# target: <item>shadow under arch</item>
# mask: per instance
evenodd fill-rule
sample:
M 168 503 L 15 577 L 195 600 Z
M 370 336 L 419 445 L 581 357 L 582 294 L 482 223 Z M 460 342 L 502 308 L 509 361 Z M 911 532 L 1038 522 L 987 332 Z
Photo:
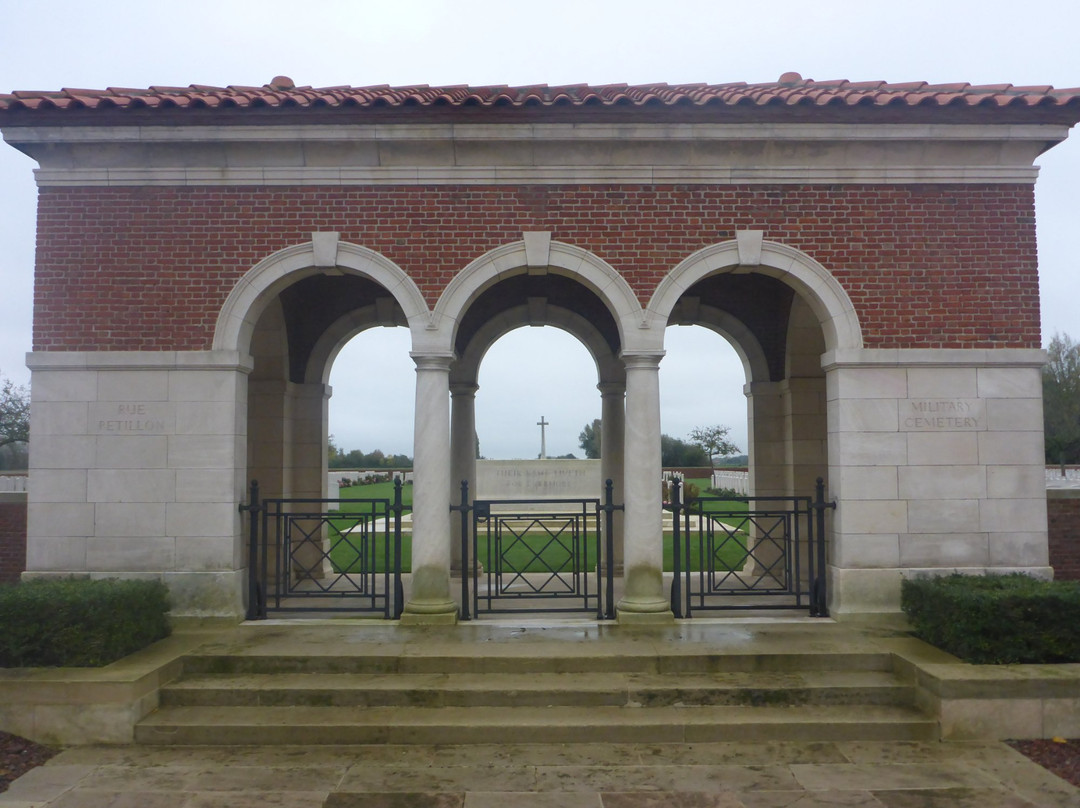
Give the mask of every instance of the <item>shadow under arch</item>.
M 863 347 L 861 327 L 855 309 L 843 287 L 827 269 L 802 251 L 780 243 L 762 240 L 760 244 L 760 256 L 745 256 L 737 240 L 731 240 L 706 247 L 685 258 L 659 283 L 646 309 L 645 320 L 650 330 L 664 329 L 681 296 L 695 284 L 711 275 L 736 271 L 754 273 L 777 279 L 790 287 L 805 300 L 820 322 L 827 350 Z
M 497 247 L 474 260 L 452 279 L 435 305 L 432 317 L 432 332 L 427 335 L 431 349 L 446 349 L 454 345 L 462 318 L 476 299 L 495 284 L 519 275 L 551 273 L 575 280 L 590 290 L 609 311 L 619 331 L 619 342 L 623 349 L 635 347 L 637 331 L 641 330 L 643 310 L 637 298 L 627 282 L 614 268 L 588 250 L 551 240 L 540 259 L 526 251 L 526 242 L 522 240 Z
M 356 274 L 382 286 L 397 302 L 414 336 L 429 326 L 430 312 L 416 284 L 401 268 L 381 254 L 356 244 L 331 240 L 332 249 L 326 249 L 325 242 L 314 240 L 291 246 L 269 255 L 249 270 L 233 287 L 219 313 L 214 330 L 213 350 L 247 351 L 260 316 L 270 302 L 284 289 L 297 282 L 313 275 Z

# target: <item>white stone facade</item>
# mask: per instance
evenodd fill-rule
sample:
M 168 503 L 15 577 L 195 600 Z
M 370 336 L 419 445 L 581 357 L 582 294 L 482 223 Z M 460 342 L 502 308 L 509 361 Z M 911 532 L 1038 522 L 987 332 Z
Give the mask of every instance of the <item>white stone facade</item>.
M 948 572 L 1022 571 L 1046 577 L 1053 575 L 1048 567 L 1040 369 L 1044 359 L 1041 351 L 859 351 L 832 351 L 823 358 L 828 388 L 830 489 L 841 504 L 834 516 L 830 568 L 831 613 L 838 614 L 892 610 L 898 601 L 902 576 Z

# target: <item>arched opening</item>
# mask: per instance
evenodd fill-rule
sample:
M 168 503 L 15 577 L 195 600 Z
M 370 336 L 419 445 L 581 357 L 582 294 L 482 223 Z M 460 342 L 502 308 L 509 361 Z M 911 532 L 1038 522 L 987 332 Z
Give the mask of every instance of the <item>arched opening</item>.
M 699 325 L 724 336 L 739 357 L 745 381 L 746 432 L 745 447 L 748 458 L 747 503 L 698 502 L 698 513 L 710 508 L 724 516 L 700 517 L 700 560 L 696 562 L 710 572 L 695 583 L 687 579 L 686 591 L 702 593 L 698 604 L 733 602 L 738 595 L 746 604 L 766 593 L 778 603 L 799 604 L 812 587 L 820 587 L 823 557 L 812 540 L 808 505 L 817 477 L 828 479 L 826 386 L 821 361 L 828 345 L 839 346 L 858 337 L 857 323 L 846 308 L 838 286 L 822 268 L 786 248 L 778 249 L 781 267 L 764 263 L 773 248 L 757 239 L 756 251 L 744 237 L 740 242 L 708 248 L 686 260 L 663 281 L 649 310 L 654 314 L 666 311 L 668 325 Z M 709 361 L 704 359 L 702 373 L 709 373 Z
M 599 501 L 605 478 L 613 480 L 613 494 L 621 503 L 625 376 L 620 356 L 621 330 L 609 299 L 575 273 L 521 268 L 486 279 L 477 273 L 468 303 L 453 316 L 454 361 L 450 369 L 453 481 L 467 480 L 476 497 L 522 500 L 521 507 L 544 507 L 542 501 L 572 498 Z M 603 427 L 601 458 L 585 461 L 578 436 L 599 417 Z M 453 566 L 460 570 L 466 550 L 457 550 L 463 528 L 454 524 Z M 621 517 L 610 533 L 618 548 L 611 551 L 613 562 L 621 555 Z M 600 551 L 593 546 L 585 558 L 584 568 L 597 571 Z M 517 458 L 505 461 L 477 461 L 475 441 L 478 435 L 481 455 Z M 516 432 L 513 442 L 498 444 L 498 433 Z M 544 586 L 564 586 L 556 574 Z M 594 518 L 590 528 L 595 539 L 599 539 Z M 575 252 L 576 266 L 583 263 L 580 250 Z M 592 604 L 599 588 L 592 584 Z M 601 275 L 606 282 L 613 283 L 611 275 Z
M 596 363 L 580 340 L 565 330 L 550 326 L 518 328 L 502 336 L 486 350 L 479 368 L 476 410 L 478 450 L 482 459 L 498 460 L 531 459 L 585 459 L 585 452 L 578 442 L 581 431 L 602 415 Z
M 417 326 L 427 321 L 426 309 L 414 284 L 389 261 L 364 248 L 338 242 L 335 234 L 321 234 L 312 243 L 282 250 L 253 268 L 233 290 L 218 319 L 214 346 L 251 355 L 246 398 L 237 414 L 238 433 L 247 437 L 245 480 L 258 479 L 263 515 L 276 508 L 273 519 L 264 516 L 257 549 L 241 540 L 237 553 L 249 570 L 248 608 L 284 591 L 294 598 L 314 592 L 329 593 L 322 581 L 356 569 L 340 570 L 330 551 L 343 531 L 355 526 L 334 524 L 328 499 L 338 497 L 337 485 L 331 486 L 327 474 L 331 370 L 345 345 L 355 336 L 375 327 Z M 390 587 L 384 577 L 376 594 L 375 571 L 388 565 L 385 558 L 376 563 L 373 556 L 364 562 L 364 584 L 354 584 L 349 596 L 367 596 L 370 609 L 389 613 Z M 351 373 L 365 380 L 369 419 L 391 404 L 380 393 L 378 368 L 371 362 Z M 409 330 L 397 353 L 396 362 L 412 374 L 413 366 L 408 357 Z M 390 541 L 364 538 L 366 548 L 389 546 Z M 402 454 L 411 454 L 409 431 L 399 447 Z M 379 520 L 369 513 L 365 537 Z M 380 517 L 383 528 L 390 523 L 385 513 Z
M 735 455 L 745 455 L 748 443 L 746 398 L 744 388 L 748 380 L 748 371 L 743 358 L 725 335 L 712 328 L 696 325 L 669 325 L 665 334 L 665 356 L 659 368 L 662 433 L 670 439 L 682 443 L 670 448 L 665 441 L 668 452 L 661 458 L 665 468 L 687 466 L 709 465 L 708 455 L 693 443 L 692 432 L 696 429 L 723 427 L 728 429 L 727 440 L 739 448 Z M 707 473 L 702 472 L 694 482 L 712 485 Z M 698 448 L 698 452 L 689 453 L 683 445 Z
M 333 359 L 330 372 L 329 429 L 333 445 L 343 454 L 337 463 L 330 457 L 331 477 L 334 468 L 350 469 L 361 465 L 367 470 L 411 468 L 415 402 L 415 370 L 408 355 L 411 348 L 411 335 L 405 327 L 375 326 L 359 332 L 344 345 Z
M 357 275 L 315 275 L 305 277 L 286 287 L 266 303 L 253 328 L 250 350 L 254 363 L 249 379 L 248 412 L 248 475 L 259 479 L 264 496 L 323 498 L 327 496 L 326 474 L 329 425 L 330 371 L 340 351 L 352 336 L 374 326 L 404 325 L 405 319 L 400 306 L 378 283 Z M 369 385 L 369 396 L 377 391 L 377 381 Z

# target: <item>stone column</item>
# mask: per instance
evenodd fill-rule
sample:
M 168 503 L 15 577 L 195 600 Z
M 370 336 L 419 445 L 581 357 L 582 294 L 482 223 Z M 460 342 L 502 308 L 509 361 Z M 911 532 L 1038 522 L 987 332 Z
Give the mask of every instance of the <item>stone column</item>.
M 285 403 L 287 443 L 286 448 L 287 465 L 282 469 L 291 497 L 318 499 L 326 497 L 326 484 L 329 386 L 319 383 L 298 384 L 289 382 L 285 388 Z M 294 573 L 302 577 L 323 578 L 333 574 L 329 554 L 331 548 L 325 526 L 321 531 L 321 543 L 314 537 L 293 548 Z
M 457 606 L 450 594 L 450 490 L 451 460 L 449 426 L 449 366 L 453 356 L 446 354 L 413 354 L 417 374 L 414 443 L 413 523 L 411 593 L 405 605 L 401 622 L 410 624 L 451 623 L 456 622 Z
M 752 382 L 743 387 L 748 400 L 749 454 L 750 494 L 759 497 L 783 497 L 789 495 L 788 459 L 790 444 L 789 424 L 785 416 L 787 387 L 785 382 Z M 742 573 L 749 578 L 756 578 L 762 583 L 760 576 L 769 574 L 769 566 L 777 562 L 780 551 L 770 543 L 759 544 L 760 531 L 751 524 L 748 528 L 749 547 L 755 555 L 747 561 Z
M 451 389 L 451 441 L 452 469 L 450 491 L 450 501 L 456 504 L 460 499 L 460 487 L 462 480 L 467 480 L 470 502 L 476 498 L 476 441 L 475 418 L 475 395 L 478 389 L 477 384 L 452 384 Z M 459 514 L 454 513 L 451 519 L 451 569 L 461 571 L 461 522 Z
M 743 387 L 748 400 L 749 453 L 751 494 L 755 496 L 783 496 L 787 495 L 787 443 L 788 439 L 785 420 L 784 385 L 778 382 L 752 382 Z
M 625 384 L 608 382 L 597 385 L 602 397 L 601 442 L 601 466 L 600 495 L 603 500 L 605 481 L 610 478 L 613 482 L 613 504 L 622 504 L 624 500 L 624 463 L 625 409 L 624 402 L 626 390 Z M 614 553 L 613 558 L 617 570 L 623 567 L 623 551 L 624 515 L 622 511 L 616 511 L 613 516 Z
M 662 519 L 660 409 L 658 368 L 663 352 L 622 354 L 626 370 L 626 385 L 624 463 L 625 522 L 624 535 L 624 594 L 617 606 L 620 622 L 660 622 L 674 619 L 664 588 L 662 569 Z

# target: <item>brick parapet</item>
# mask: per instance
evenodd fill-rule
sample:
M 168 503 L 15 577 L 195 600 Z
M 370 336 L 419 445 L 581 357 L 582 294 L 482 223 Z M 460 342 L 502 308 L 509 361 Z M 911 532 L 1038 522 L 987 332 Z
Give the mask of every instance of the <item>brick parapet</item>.
M 1 493 L 0 498 L 0 584 L 17 582 L 26 567 L 27 506 L 26 493 Z
M 553 238 L 593 252 L 622 273 L 644 306 L 663 277 L 680 261 L 702 247 L 734 238 L 737 230 L 753 229 L 810 255 L 837 277 L 856 308 L 867 348 L 1038 348 L 1040 340 L 1033 187 L 1021 185 L 600 186 L 171 187 L 45 188 L 40 189 L 34 329 L 34 350 L 207 350 L 217 315 L 228 293 L 247 270 L 277 250 L 309 240 L 313 231 L 329 231 L 385 255 L 413 278 L 431 307 L 456 273 L 488 250 L 519 239 L 523 231 L 550 231 Z

